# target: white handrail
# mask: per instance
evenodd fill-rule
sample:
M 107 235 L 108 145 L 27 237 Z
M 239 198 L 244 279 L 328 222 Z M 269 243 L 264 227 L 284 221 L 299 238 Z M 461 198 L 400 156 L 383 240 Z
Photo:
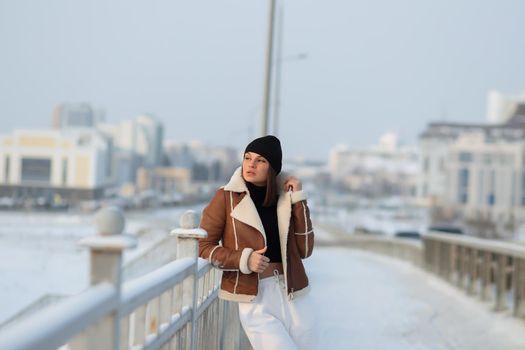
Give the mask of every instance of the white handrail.
M 0 350 L 51 350 L 63 347 L 71 350 L 112 349 L 116 350 L 131 349 L 157 350 L 168 346 L 186 349 L 206 349 L 219 348 L 238 349 L 242 347 L 240 326 L 237 313 L 230 303 L 218 299 L 219 280 L 218 273 L 207 261 L 198 258 L 198 239 L 206 236 L 206 232 L 196 227 L 198 221 L 193 213 L 183 215 L 181 229 L 174 229 L 172 239 L 177 239 L 177 259 L 145 275 L 122 284 L 122 251 L 135 245 L 135 240 L 120 234 L 124 226 L 124 218 L 122 212 L 115 208 L 105 208 L 97 215 L 99 235 L 82 239 L 81 243 L 91 249 L 91 287 L 81 294 L 64 300 L 0 332 Z M 213 328 L 213 336 L 203 332 Z
M 121 317 L 127 315 L 139 306 L 160 295 L 168 289 L 179 283 L 192 274 L 192 270 L 195 262 L 190 258 L 182 258 L 174 261 L 155 270 L 148 274 L 131 281 L 125 283 L 122 289 L 120 313 Z
M 74 296 L 43 310 L 34 316 L 12 326 L 3 331 L 0 337 L 0 349 L 35 350 L 55 349 L 66 343 L 70 338 L 89 326 L 97 322 L 107 314 L 115 311 L 118 304 L 117 292 L 108 282 L 92 287 L 79 295 Z
M 433 239 L 452 244 L 456 244 L 481 250 L 490 251 L 495 253 L 502 254 L 519 258 L 525 258 L 525 246 L 521 246 L 515 243 L 485 239 L 469 236 L 450 234 L 438 233 L 434 231 L 431 231 L 423 236 L 429 239 Z

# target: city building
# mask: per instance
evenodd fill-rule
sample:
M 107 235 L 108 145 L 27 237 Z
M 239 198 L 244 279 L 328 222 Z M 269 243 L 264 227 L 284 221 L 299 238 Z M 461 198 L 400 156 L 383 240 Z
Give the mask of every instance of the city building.
M 113 160 L 113 172 L 114 179 L 117 184 L 124 184 L 135 183 L 138 169 L 142 167 L 151 168 L 162 166 L 163 154 L 163 146 L 164 129 L 163 124 L 150 115 L 142 115 L 133 119 L 123 121 L 116 123 L 97 123 L 96 128 L 113 140 L 114 147 Z
M 387 133 L 382 136 L 378 145 L 359 150 L 354 150 L 345 145 L 339 145 L 333 148 L 330 153 L 328 166 L 332 180 L 346 189 L 359 194 L 375 197 L 394 195 L 415 196 L 415 192 L 418 169 L 418 152 L 415 147 L 401 146 L 396 133 Z
M 186 143 L 167 141 L 165 147 L 165 152 L 169 165 L 175 167 L 179 167 L 191 169 L 192 180 L 197 181 L 225 181 L 229 179 L 236 168 L 241 164 L 242 156 L 238 151 L 230 147 L 213 147 L 198 141 L 194 141 Z
M 286 159 L 283 163 L 283 173 L 288 173 L 299 178 L 301 181 L 303 190 L 307 192 L 309 200 L 311 201 L 316 197 L 324 197 L 330 188 L 330 172 L 328 168 L 328 164 L 324 162 L 311 161 L 301 158 L 299 159 Z
M 10 135 L 0 136 L 0 196 L 6 196 L 24 198 L 30 197 L 34 198 L 41 197 L 48 199 L 57 196 L 72 201 L 87 199 L 92 199 L 101 197 L 108 186 L 112 185 L 111 176 L 112 142 L 99 131 L 87 129 L 51 130 L 16 130 Z
M 510 215 L 519 216 L 523 210 L 525 203 L 525 195 L 523 185 L 525 178 L 523 163 L 525 159 L 525 130 L 521 130 L 521 136 L 515 131 L 516 141 L 498 137 L 489 141 L 487 138 L 490 134 L 481 130 L 474 132 L 468 132 L 460 136 L 454 144 L 450 146 L 447 164 L 448 180 L 445 194 L 447 202 L 459 204 L 468 218 L 480 214 L 489 214 L 498 220 L 506 220 Z
M 487 102 L 487 119 L 490 124 L 503 124 L 509 121 L 514 114 L 515 116 L 518 106 L 521 104 L 525 104 L 525 91 L 515 96 L 510 95 L 506 95 L 498 91 L 490 91 L 488 95 Z
M 87 103 L 66 103 L 58 105 L 54 108 L 52 118 L 52 127 L 55 129 L 59 129 L 77 127 L 93 127 L 101 119 L 103 119 L 103 113 L 100 111 L 96 111 Z
M 149 115 L 140 115 L 133 120 L 135 128 L 135 140 L 134 149 L 138 154 L 140 156 L 143 163 L 146 167 L 153 167 L 160 166 L 162 162 L 163 152 L 163 145 L 164 129 L 163 124 L 153 117 Z
M 192 192 L 191 170 L 186 168 L 169 167 L 149 168 L 139 168 L 137 175 L 137 188 L 139 192 L 153 191 L 163 196 L 173 197 L 179 194 L 187 194 Z
M 421 174 L 418 184 L 418 197 L 425 203 L 431 206 L 440 206 L 459 211 L 467 221 L 488 220 L 501 223 L 508 222 L 514 223 L 524 218 L 525 210 L 525 104 L 518 104 L 512 116 L 503 124 L 430 123 L 420 136 L 421 154 Z
M 421 204 L 429 206 L 436 205 L 443 201 L 447 186 L 447 161 L 450 145 L 454 143 L 464 130 L 465 126 L 457 124 L 443 123 L 431 123 L 427 128 L 420 136 L 420 175 L 417 182 L 417 196 Z M 475 131 L 477 126 L 471 126 Z

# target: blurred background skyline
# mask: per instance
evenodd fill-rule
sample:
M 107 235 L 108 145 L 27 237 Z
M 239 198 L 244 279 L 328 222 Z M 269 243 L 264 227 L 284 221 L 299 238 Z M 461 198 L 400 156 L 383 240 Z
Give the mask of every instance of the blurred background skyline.
M 0 2 L 0 77 L 0 111 L 3 121 L 2 134 L 11 133 L 13 129 L 50 127 L 53 108 L 59 104 L 86 102 L 103 113 L 107 122 L 118 122 L 145 113 L 151 114 L 164 124 L 165 139 L 178 141 L 199 140 L 212 145 L 225 145 L 240 149 L 251 139 L 259 134 L 269 4 L 265 1 L 209 1 L 177 2 L 103 1 L 75 2 L 54 0 L 45 2 Z M 286 156 L 325 161 L 332 146 L 342 143 L 358 149 L 372 144 L 386 131 L 395 131 L 407 143 L 414 144 L 428 121 L 486 122 L 487 93 L 493 89 L 515 95 L 523 89 L 525 52 L 525 42 L 517 39 L 525 30 L 521 15 L 525 9 L 525 3 L 518 1 L 378 1 L 356 2 L 330 0 L 321 2 L 291 0 L 284 3 L 284 17 L 280 136 Z M 307 59 L 285 59 L 306 53 Z

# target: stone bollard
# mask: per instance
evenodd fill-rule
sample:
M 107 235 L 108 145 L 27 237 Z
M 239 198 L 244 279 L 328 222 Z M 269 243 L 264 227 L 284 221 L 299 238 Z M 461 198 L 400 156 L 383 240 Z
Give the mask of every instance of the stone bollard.
M 122 279 L 122 255 L 124 250 L 136 247 L 136 239 L 132 237 L 122 235 L 125 224 L 125 219 L 122 210 L 116 207 L 107 207 L 99 210 L 95 216 L 95 221 L 98 234 L 82 239 L 79 244 L 90 248 L 90 282 L 91 286 L 106 282 L 111 284 L 115 288 L 116 294 L 115 304 L 119 304 Z M 70 346 L 71 349 L 119 349 L 120 333 L 118 310 L 117 306 L 117 310 L 97 324 L 86 331 L 83 337 L 77 337 Z
M 177 258 L 189 257 L 197 259 L 198 255 L 198 239 L 207 237 L 207 232 L 202 229 L 198 228 L 199 222 L 199 217 L 193 210 L 188 210 L 180 217 L 180 224 L 181 228 L 173 230 L 171 234 L 177 235 Z
M 198 281 L 197 277 L 198 269 L 198 239 L 207 237 L 207 233 L 205 230 L 198 228 L 199 222 L 200 221 L 198 216 L 194 211 L 190 210 L 182 214 L 180 221 L 181 228 L 175 229 L 170 234 L 177 236 L 177 259 L 190 257 L 195 260 L 194 271 L 188 283 L 184 283 L 183 296 L 183 300 L 191 300 L 192 310 L 191 339 L 189 346 L 192 350 L 196 349 L 196 337 L 198 336 L 196 333 L 196 313 L 198 293 L 197 286 Z

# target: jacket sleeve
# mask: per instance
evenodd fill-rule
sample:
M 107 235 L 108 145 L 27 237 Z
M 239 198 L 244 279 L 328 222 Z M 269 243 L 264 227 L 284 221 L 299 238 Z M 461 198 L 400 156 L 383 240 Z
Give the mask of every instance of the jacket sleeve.
M 228 248 L 222 246 L 224 232 L 228 218 L 226 216 L 226 201 L 225 190 L 219 189 L 208 205 L 203 211 L 200 227 L 207 231 L 208 237 L 199 240 L 199 256 L 204 259 L 208 260 L 215 267 L 226 270 L 239 270 L 247 275 L 252 272 L 248 267 L 248 259 L 253 249 L 247 248 L 240 250 L 236 250 Z
M 300 254 L 303 259 L 311 256 L 314 245 L 314 234 L 312 224 L 311 222 L 309 209 L 306 201 L 306 197 L 305 193 L 301 191 L 292 193 L 292 217 L 294 237 Z

